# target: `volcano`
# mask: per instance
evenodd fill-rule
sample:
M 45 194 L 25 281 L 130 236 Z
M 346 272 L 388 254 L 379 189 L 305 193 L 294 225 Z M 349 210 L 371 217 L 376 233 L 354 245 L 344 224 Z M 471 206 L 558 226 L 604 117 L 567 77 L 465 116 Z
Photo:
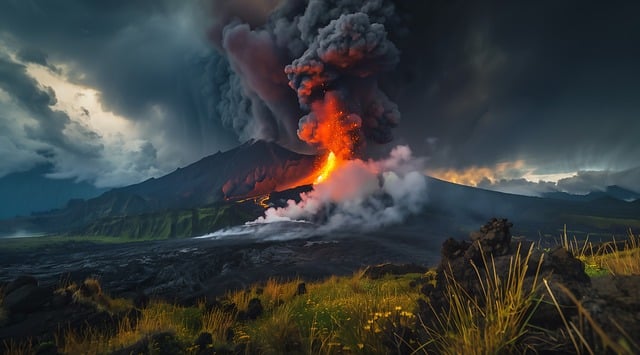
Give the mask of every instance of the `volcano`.
M 0 235 L 11 235 L 19 231 L 83 235 L 116 236 L 134 238 L 159 238 L 196 236 L 212 232 L 221 228 L 244 223 L 263 215 L 265 207 L 286 205 L 288 199 L 299 199 L 299 194 L 312 188 L 310 184 L 323 174 L 324 155 L 320 157 L 295 153 L 273 143 L 262 141 L 250 141 L 231 150 L 214 154 L 159 178 L 153 178 L 137 184 L 111 190 L 93 199 L 69 201 L 64 208 L 34 214 L 30 216 L 0 221 Z M 471 231 L 493 216 L 504 216 L 517 222 L 518 229 L 513 232 L 533 237 L 549 235 L 556 237 L 565 224 L 577 233 L 626 233 L 626 229 L 640 227 L 640 201 L 630 202 L 617 199 L 575 200 L 514 195 L 464 186 L 429 178 L 427 184 L 426 204 L 422 211 L 409 216 L 405 224 L 387 227 L 395 234 L 423 235 L 428 231 L 442 236 L 464 230 Z
M 78 199 L 70 200 L 64 208 L 33 214 L 28 217 L 22 217 L 0 222 L 0 234 L 11 234 L 18 230 L 36 231 L 40 233 L 57 233 L 77 230 L 99 219 L 156 213 L 174 210 L 190 209 L 227 202 L 231 203 L 241 200 L 292 188 L 304 183 L 304 179 L 315 170 L 317 160 L 316 156 L 295 153 L 274 143 L 258 140 L 251 140 L 231 150 L 211 155 L 159 178 L 152 178 L 140 183 L 110 190 L 95 198 L 84 200 Z

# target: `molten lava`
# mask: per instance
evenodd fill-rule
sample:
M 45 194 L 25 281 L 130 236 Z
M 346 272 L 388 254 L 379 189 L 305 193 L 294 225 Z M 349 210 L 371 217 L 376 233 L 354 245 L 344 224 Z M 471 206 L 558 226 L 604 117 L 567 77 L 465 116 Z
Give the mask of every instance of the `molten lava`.
M 331 151 L 330 151 L 324 164 L 320 169 L 314 183 L 316 184 L 325 181 L 336 168 L 337 166 L 337 159 L 335 154 Z
M 315 184 L 326 181 L 329 177 L 342 163 L 355 158 L 359 153 L 363 145 L 362 121 L 359 115 L 347 111 L 338 93 L 327 92 L 322 100 L 315 101 L 311 106 L 311 113 L 303 119 L 297 134 L 303 140 L 324 150 L 329 152 L 317 169 L 312 173 L 311 180 Z

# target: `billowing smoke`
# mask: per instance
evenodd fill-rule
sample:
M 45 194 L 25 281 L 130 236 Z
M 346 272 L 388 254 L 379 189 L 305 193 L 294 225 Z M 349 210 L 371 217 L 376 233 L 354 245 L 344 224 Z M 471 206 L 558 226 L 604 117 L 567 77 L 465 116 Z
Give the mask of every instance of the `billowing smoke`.
M 265 223 L 302 220 L 318 224 L 320 232 L 355 229 L 361 231 L 368 231 L 401 222 L 407 215 L 418 213 L 426 202 L 426 179 L 422 172 L 422 160 L 413 158 L 411 151 L 407 146 L 398 146 L 391 153 L 388 159 L 377 161 L 363 161 L 358 159 L 350 160 L 333 172 L 329 179 L 322 183 L 316 185 L 312 191 L 301 194 L 301 202 L 289 200 L 287 207 L 267 209 L 264 217 L 259 218 L 255 223 Z
M 223 97 L 218 109 L 227 109 L 234 112 L 220 112 L 225 124 L 236 131 L 241 138 L 254 138 L 270 140 L 298 151 L 309 151 L 309 146 L 322 150 L 330 150 L 340 157 L 349 159 L 359 155 L 366 140 L 384 143 L 391 141 L 391 129 L 397 125 L 400 117 L 397 107 L 378 86 L 378 75 L 393 68 L 399 61 L 399 52 L 388 36 L 388 27 L 397 25 L 394 6 L 390 1 L 382 0 L 300 0 L 272 1 L 258 12 L 249 13 L 241 6 L 232 6 L 226 1 L 212 0 L 212 11 L 215 17 L 211 37 L 225 54 L 231 70 L 229 82 L 241 85 L 229 85 L 228 89 L 233 91 Z M 238 115 L 236 103 L 242 103 L 245 114 Z
M 426 176 L 422 173 L 424 169 L 424 161 L 413 157 L 410 149 L 406 146 L 398 146 L 392 150 L 389 157 L 379 161 L 354 159 L 346 162 L 335 170 L 328 179 L 315 185 L 312 191 L 301 194 L 299 203 L 289 199 L 285 207 L 269 208 L 262 217 L 243 226 L 234 227 L 203 236 L 205 238 L 223 238 L 231 236 L 236 238 L 240 235 L 245 235 L 251 238 L 274 240 L 300 238 L 337 232 L 364 232 L 371 231 L 399 223 L 410 215 L 419 213 L 428 201 Z

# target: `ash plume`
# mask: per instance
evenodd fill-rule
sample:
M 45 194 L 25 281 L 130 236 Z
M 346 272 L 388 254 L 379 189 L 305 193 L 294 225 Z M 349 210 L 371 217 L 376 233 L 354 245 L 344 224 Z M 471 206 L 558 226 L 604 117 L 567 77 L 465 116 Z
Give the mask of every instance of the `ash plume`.
M 317 136 L 314 127 L 324 124 L 326 119 L 322 114 L 331 104 L 342 112 L 337 121 L 351 141 L 344 150 L 344 156 L 350 158 L 359 154 L 366 140 L 387 144 L 392 138 L 391 130 L 398 124 L 400 115 L 397 107 L 378 86 L 378 74 L 392 69 L 399 62 L 399 51 L 388 37 L 388 31 L 399 26 L 393 2 L 384 0 L 367 1 L 345 0 L 293 0 L 264 2 L 259 8 L 239 6 L 220 0 L 211 0 L 211 11 L 214 17 L 210 36 L 225 56 L 229 70 L 228 85 L 230 92 L 222 97 L 223 102 L 218 105 L 224 124 L 235 131 L 242 139 L 255 138 L 274 141 L 288 148 L 302 152 L 328 149 L 326 139 Z M 235 103 L 242 103 L 243 112 L 239 115 Z

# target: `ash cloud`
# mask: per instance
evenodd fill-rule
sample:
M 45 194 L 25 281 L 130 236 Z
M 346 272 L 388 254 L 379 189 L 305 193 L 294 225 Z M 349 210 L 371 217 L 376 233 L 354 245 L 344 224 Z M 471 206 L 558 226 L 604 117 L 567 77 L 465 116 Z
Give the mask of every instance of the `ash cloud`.
M 298 133 L 303 125 L 316 125 L 318 118 L 312 103 L 324 100 L 325 94 L 341 100 L 354 121 L 359 121 L 363 131 L 359 135 L 380 143 L 388 143 L 392 138 L 391 129 L 397 125 L 400 115 L 397 107 L 378 85 L 378 74 L 392 70 L 399 60 L 399 51 L 389 38 L 388 33 L 400 27 L 393 3 L 389 1 L 290 1 L 282 1 L 265 17 L 258 21 L 256 17 L 239 9 L 224 5 L 223 1 L 212 1 L 212 8 L 225 8 L 214 16 L 211 36 L 224 53 L 233 72 L 229 79 L 242 85 L 228 87 L 236 92 L 229 95 L 243 99 L 254 122 L 249 122 L 244 115 L 235 117 L 222 111 L 220 116 L 232 118 L 225 125 L 233 128 L 240 136 L 271 140 L 298 151 L 310 151 L 310 147 L 303 144 Z M 221 108 L 233 109 L 229 104 Z M 219 25 L 227 20 L 226 26 Z

